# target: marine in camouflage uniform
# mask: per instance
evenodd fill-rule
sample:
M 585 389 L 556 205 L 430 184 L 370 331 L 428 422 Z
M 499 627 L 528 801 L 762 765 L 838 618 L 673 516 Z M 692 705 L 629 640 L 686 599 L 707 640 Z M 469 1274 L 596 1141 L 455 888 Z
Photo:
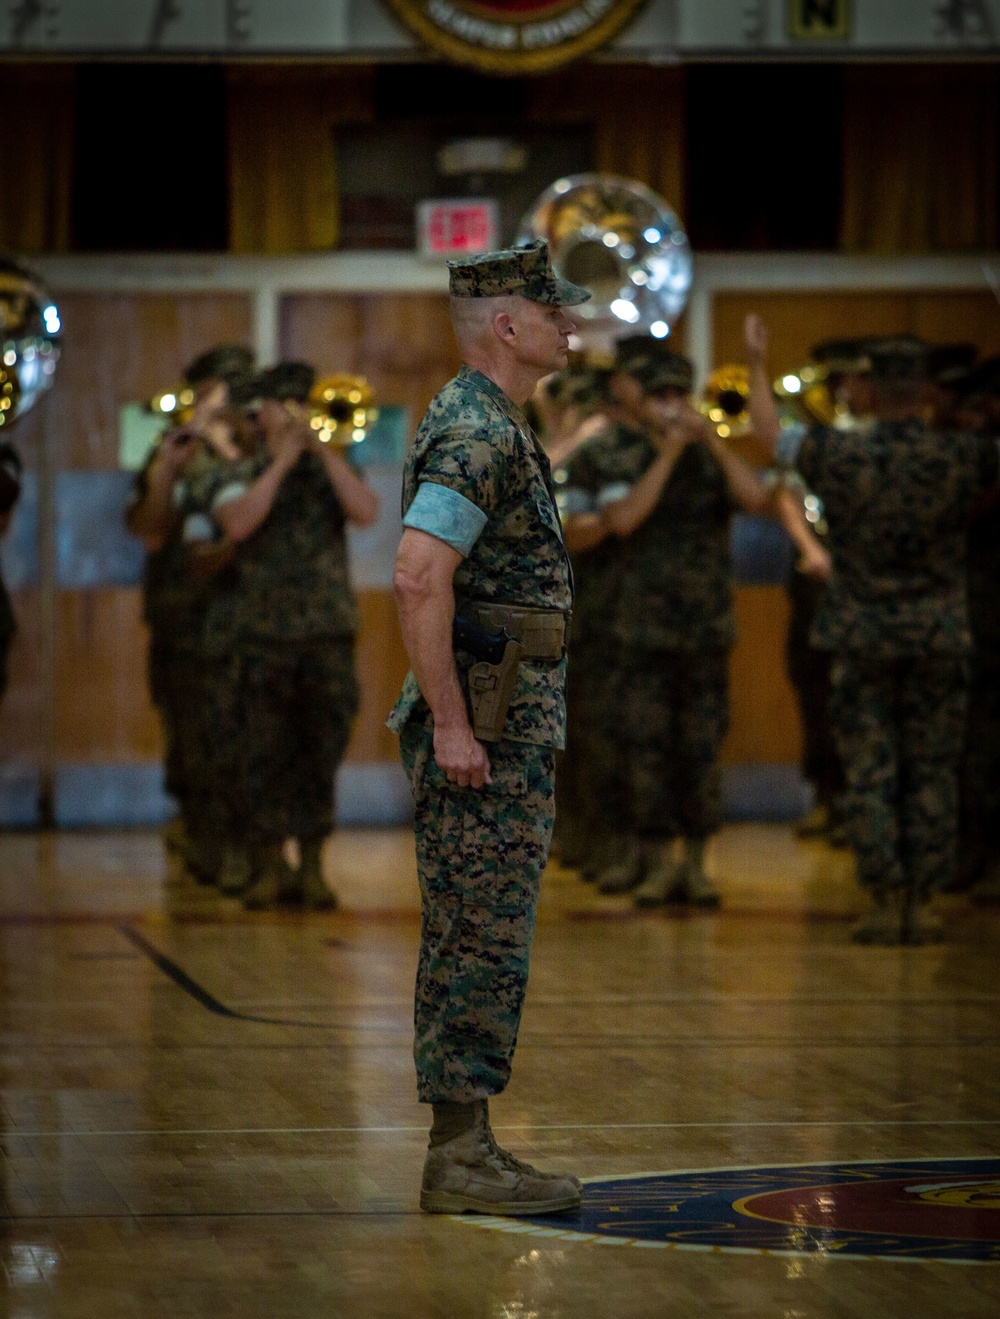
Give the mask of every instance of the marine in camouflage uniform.
M 211 502 L 213 516 L 228 530 L 227 513 L 262 482 L 281 477 L 265 515 L 251 533 L 239 538 L 231 562 L 217 580 L 206 617 L 205 649 L 227 672 L 216 708 L 219 755 L 226 768 L 224 791 L 230 817 L 251 852 L 254 883 L 245 896 L 246 906 L 260 910 L 283 900 L 297 900 L 316 910 L 336 905 L 321 876 L 320 847 L 335 826 L 334 779 L 345 752 L 359 698 L 353 658 L 358 611 L 349 582 L 345 508 L 327 468 L 345 460 L 331 452 L 322 456 L 294 442 L 280 455 L 268 448 L 231 466 L 222 474 Z M 258 396 L 278 405 L 307 397 L 313 372 L 306 365 L 285 363 L 262 376 Z M 296 876 L 285 864 L 281 848 L 288 837 L 299 841 L 302 863 Z M 281 425 L 294 425 L 278 407 Z
M 950 882 L 955 860 L 959 765 L 966 705 L 966 676 L 970 639 L 965 587 L 966 525 L 976 497 L 997 480 L 997 443 L 972 434 L 942 434 L 929 429 L 918 414 L 927 355 L 921 342 L 903 337 L 871 342 L 874 419 L 847 433 L 818 427 L 805 437 L 796 462 L 803 478 L 823 501 L 829 526 L 833 571 L 814 623 L 813 644 L 833 651 L 832 716 L 847 779 L 847 826 L 861 881 L 873 904 L 853 933 L 858 943 L 922 942 L 940 933 L 927 906 L 931 893 Z
M 573 481 L 589 488 L 612 526 L 643 480 L 656 480 L 649 509 L 617 534 L 617 572 L 609 632 L 619 671 L 618 708 L 629 832 L 639 845 L 601 880 L 604 892 L 626 891 L 647 873 L 636 893 L 637 906 L 652 906 L 678 898 L 713 906 L 719 897 L 703 872 L 705 840 L 722 825 L 718 758 L 728 725 L 728 655 L 734 636 L 729 522 L 738 505 L 730 469 L 735 463 L 762 506 L 766 490 L 741 462 L 707 437 L 690 440 L 668 458 L 649 432 L 616 432 L 593 442 L 581 456 Z M 644 384 L 648 397 L 679 402 L 691 388 L 691 365 L 677 354 L 667 354 Z M 671 847 L 678 836 L 685 841 L 682 865 L 675 866 Z
M 539 887 L 553 827 L 555 749 L 564 746 L 566 661 L 563 643 L 572 597 L 571 573 L 545 455 L 518 405 L 485 371 L 467 365 L 433 400 L 418 431 L 403 477 L 404 536 L 396 575 L 402 621 L 414 666 L 447 691 L 457 722 L 445 724 L 445 701 L 431 685 L 435 714 L 412 672 L 391 716 L 415 798 L 415 836 L 422 905 L 421 945 L 415 997 L 415 1056 L 419 1099 L 434 1104 L 434 1122 L 421 1195 L 422 1207 L 435 1211 L 482 1209 L 528 1214 L 574 1207 L 579 1203 L 579 1182 L 541 1175 L 494 1145 L 485 1102 L 508 1083 L 525 993 Z M 451 269 L 452 310 L 462 352 L 502 375 L 495 361 L 519 367 L 522 379 L 532 371 L 518 359 L 519 347 L 494 338 L 495 316 L 540 332 L 550 354 L 562 351 L 572 323 L 556 309 L 589 296 L 552 275 L 544 242 L 487 257 Z M 439 605 L 450 626 L 453 611 L 473 621 L 495 606 L 513 629 L 522 618 L 549 631 L 553 644 L 545 659 L 528 641 L 515 673 L 507 715 L 487 751 L 473 739 L 466 708 L 473 655 L 436 649 L 433 669 L 420 627 Z M 437 595 L 410 584 L 424 578 L 414 564 L 448 565 Z M 442 750 L 449 736 L 469 754 L 459 770 Z M 469 314 L 482 317 L 482 329 L 468 329 Z M 476 308 L 463 307 L 465 300 L 487 299 Z
M 165 787 L 177 803 L 183 828 L 182 855 L 190 871 L 203 883 L 216 883 L 222 867 L 226 834 L 220 822 L 218 793 L 207 748 L 211 746 L 212 730 L 206 726 L 206 694 L 204 684 L 203 630 L 210 586 L 192 573 L 182 527 L 187 510 L 180 507 L 180 484 L 185 481 L 188 494 L 203 490 L 219 461 L 204 442 L 194 437 L 181 469 L 157 548 L 147 552 L 143 582 L 143 618 L 149 630 L 148 677 L 150 696 L 160 716 L 165 746 Z M 184 372 L 184 381 L 202 397 L 220 383 L 229 386 L 247 378 L 253 367 L 252 353 L 239 345 L 226 345 L 199 356 Z M 162 443 L 171 441 L 173 432 L 153 450 L 136 480 L 125 521 L 139 534 L 134 519 L 148 499 L 151 469 L 163 460 Z

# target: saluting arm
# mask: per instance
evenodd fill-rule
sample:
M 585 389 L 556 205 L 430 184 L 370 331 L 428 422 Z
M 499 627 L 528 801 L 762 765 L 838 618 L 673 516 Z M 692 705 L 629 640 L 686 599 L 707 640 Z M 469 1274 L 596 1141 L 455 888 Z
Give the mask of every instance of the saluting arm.
M 749 389 L 748 408 L 751 427 L 755 435 L 776 451 L 781 429 L 780 419 L 771 385 L 766 368 L 766 356 L 768 340 L 767 328 L 759 316 L 750 313 L 745 320 L 745 340 L 749 373 Z
M 453 654 L 452 635 L 455 612 L 453 577 L 463 558 L 459 551 L 431 534 L 408 526 L 403 533 L 396 559 L 394 585 L 403 637 L 415 678 L 434 718 L 434 757 L 449 779 L 461 786 L 478 788 L 491 781 L 489 760 L 485 747 L 474 738 Z

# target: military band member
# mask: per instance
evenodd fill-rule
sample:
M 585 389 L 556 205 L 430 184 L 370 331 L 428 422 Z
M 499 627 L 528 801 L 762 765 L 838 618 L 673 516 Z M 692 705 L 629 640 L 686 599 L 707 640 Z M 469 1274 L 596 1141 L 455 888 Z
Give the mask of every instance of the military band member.
M 571 321 L 564 308 L 587 300 L 588 292 L 554 276 L 545 242 L 450 266 L 451 314 L 464 366 L 431 403 L 420 427 L 404 473 L 404 529 L 394 577 L 402 627 L 412 669 L 391 718 L 414 793 L 416 848 L 422 900 L 422 930 L 415 1010 L 415 1053 L 419 1100 L 433 1105 L 433 1123 L 420 1194 L 424 1210 L 531 1214 L 573 1209 L 580 1203 L 580 1182 L 568 1176 L 541 1174 L 495 1144 L 487 1102 L 507 1086 L 525 992 L 539 887 L 553 829 L 553 760 L 565 737 L 565 642 L 572 597 L 571 575 L 545 456 L 521 411 L 541 377 L 566 366 Z M 482 635 L 500 642 L 491 660 Z
M 337 447 L 321 443 L 303 411 L 315 374 L 306 363 L 284 363 L 261 374 L 255 408 L 262 441 L 257 452 L 226 469 L 211 502 L 213 516 L 234 548 L 231 562 L 217 581 L 206 616 L 206 650 L 231 669 L 224 687 L 231 704 L 217 713 L 228 735 L 218 743 L 228 767 L 224 789 L 231 817 L 250 850 L 251 885 L 243 899 L 247 908 L 260 911 L 290 900 L 312 910 L 330 910 L 337 902 L 322 876 L 321 845 L 334 828 L 334 781 L 359 703 L 353 656 L 358 612 L 348 580 L 346 525 L 369 526 L 378 516 L 378 498 Z M 282 851 L 288 838 L 298 839 L 301 861 L 293 873 Z
M 204 748 L 209 734 L 205 727 L 203 631 L 209 586 L 191 572 L 177 493 L 182 480 L 196 481 L 219 462 L 238 458 L 228 417 L 229 387 L 251 377 L 254 356 L 241 345 L 226 345 L 203 354 L 187 367 L 183 379 L 196 393 L 191 419 L 164 434 L 138 477 L 126 517 L 127 528 L 142 539 L 148 549 L 143 584 L 144 619 L 149 629 L 148 669 L 150 693 L 161 717 L 165 744 L 166 789 L 178 803 L 182 825 L 181 852 L 189 871 L 203 883 L 217 883 L 223 864 L 225 841 L 216 813 L 217 794 Z
M 628 847 L 617 865 L 607 869 L 600 884 L 604 892 L 635 890 L 636 905 L 647 908 L 679 900 L 710 907 L 720 900 L 704 869 L 705 844 L 722 823 L 718 760 L 728 723 L 728 661 L 734 635 L 730 527 L 734 511 L 763 512 L 769 495 L 758 474 L 729 449 L 688 402 L 693 380 L 692 365 L 679 354 L 664 352 L 621 373 L 635 386 L 644 429 L 594 440 L 581 454 L 575 482 L 588 463 L 596 475 L 582 481 L 594 491 L 595 534 L 607 539 L 616 558 L 614 598 L 607 624 L 619 672 L 616 707 L 622 751 L 623 806 L 629 829 Z M 673 856 L 677 838 L 683 841 L 680 863 Z
M 801 476 L 823 501 L 829 525 L 833 570 L 813 627 L 813 643 L 834 653 L 831 710 L 847 780 L 847 825 L 861 883 L 871 903 L 852 933 L 856 943 L 921 943 L 940 937 L 940 926 L 929 906 L 933 893 L 950 882 L 955 862 L 959 767 L 966 711 L 966 674 L 970 637 L 965 585 L 967 523 L 976 500 L 998 480 L 997 440 L 968 433 L 940 434 L 924 423 L 928 350 L 919 340 L 903 336 L 868 342 L 870 419 L 848 431 L 819 426 L 806 434 L 796 459 Z

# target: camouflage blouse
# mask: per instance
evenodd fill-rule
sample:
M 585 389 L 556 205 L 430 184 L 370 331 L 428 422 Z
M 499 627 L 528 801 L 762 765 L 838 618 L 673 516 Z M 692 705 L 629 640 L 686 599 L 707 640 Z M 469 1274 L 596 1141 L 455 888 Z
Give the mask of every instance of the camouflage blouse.
M 357 629 L 357 608 L 349 583 L 345 513 L 318 457 L 305 452 L 283 479 L 267 518 L 253 534 L 237 546 L 231 563 L 215 582 L 206 625 L 206 643 L 211 653 L 223 654 L 236 644 L 251 642 L 293 642 L 351 638 Z M 212 504 L 214 509 L 243 494 L 270 464 L 271 458 L 266 454 L 230 464 L 221 472 Z
M 487 517 L 482 532 L 455 572 L 454 587 L 459 608 L 462 600 L 493 601 L 568 611 L 572 605 L 572 579 L 546 458 L 521 411 L 497 384 L 465 365 L 431 403 L 419 429 L 404 470 L 403 514 L 411 507 L 421 483 L 430 482 L 454 489 Z M 562 748 L 565 742 L 565 658 L 558 661 L 522 661 L 504 735 L 509 740 Z M 388 726 L 398 732 L 412 714 L 427 711 L 413 674 L 409 674 Z
M 834 569 L 813 625 L 812 642 L 817 648 L 892 656 L 910 656 L 928 653 L 963 654 L 970 646 L 966 590 L 966 545 L 969 516 L 978 495 L 998 479 L 997 441 L 973 434 L 934 432 L 918 419 L 868 423 L 848 432 L 818 426 L 805 437 L 796 462 L 803 479 L 824 502 Z
M 614 599 L 608 623 L 617 644 L 635 648 L 689 652 L 729 648 L 734 638 L 730 526 L 735 507 L 722 467 L 706 445 L 692 442 L 681 453 L 650 516 L 629 536 L 613 543 L 616 561 Z M 568 468 L 565 490 L 572 505 L 583 511 L 585 494 L 591 508 L 603 508 L 628 494 L 656 458 L 656 450 L 644 433 L 614 424 L 574 454 Z

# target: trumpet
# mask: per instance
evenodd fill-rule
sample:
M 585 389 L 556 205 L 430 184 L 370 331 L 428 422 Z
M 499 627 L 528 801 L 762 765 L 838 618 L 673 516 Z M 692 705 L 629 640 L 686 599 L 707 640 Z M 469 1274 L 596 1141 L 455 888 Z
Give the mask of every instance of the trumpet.
M 309 395 L 309 425 L 321 443 L 346 447 L 364 440 L 378 419 L 379 411 L 375 403 L 375 393 L 364 377 L 343 373 L 326 376 L 317 381 Z
M 809 424 L 817 422 L 826 425 L 832 425 L 838 418 L 838 407 L 829 388 L 827 368 L 817 364 L 807 364 L 796 371 L 787 373 L 773 381 L 773 389 L 785 419 L 789 421 L 804 421 Z
M 195 401 L 195 390 L 189 386 L 180 386 L 156 395 L 146 403 L 147 410 L 153 414 L 162 418 L 173 427 L 186 425 L 192 418 Z
M 713 371 L 706 382 L 699 410 L 713 426 L 721 439 L 745 434 L 749 428 L 749 374 L 746 367 L 739 365 L 724 365 Z

